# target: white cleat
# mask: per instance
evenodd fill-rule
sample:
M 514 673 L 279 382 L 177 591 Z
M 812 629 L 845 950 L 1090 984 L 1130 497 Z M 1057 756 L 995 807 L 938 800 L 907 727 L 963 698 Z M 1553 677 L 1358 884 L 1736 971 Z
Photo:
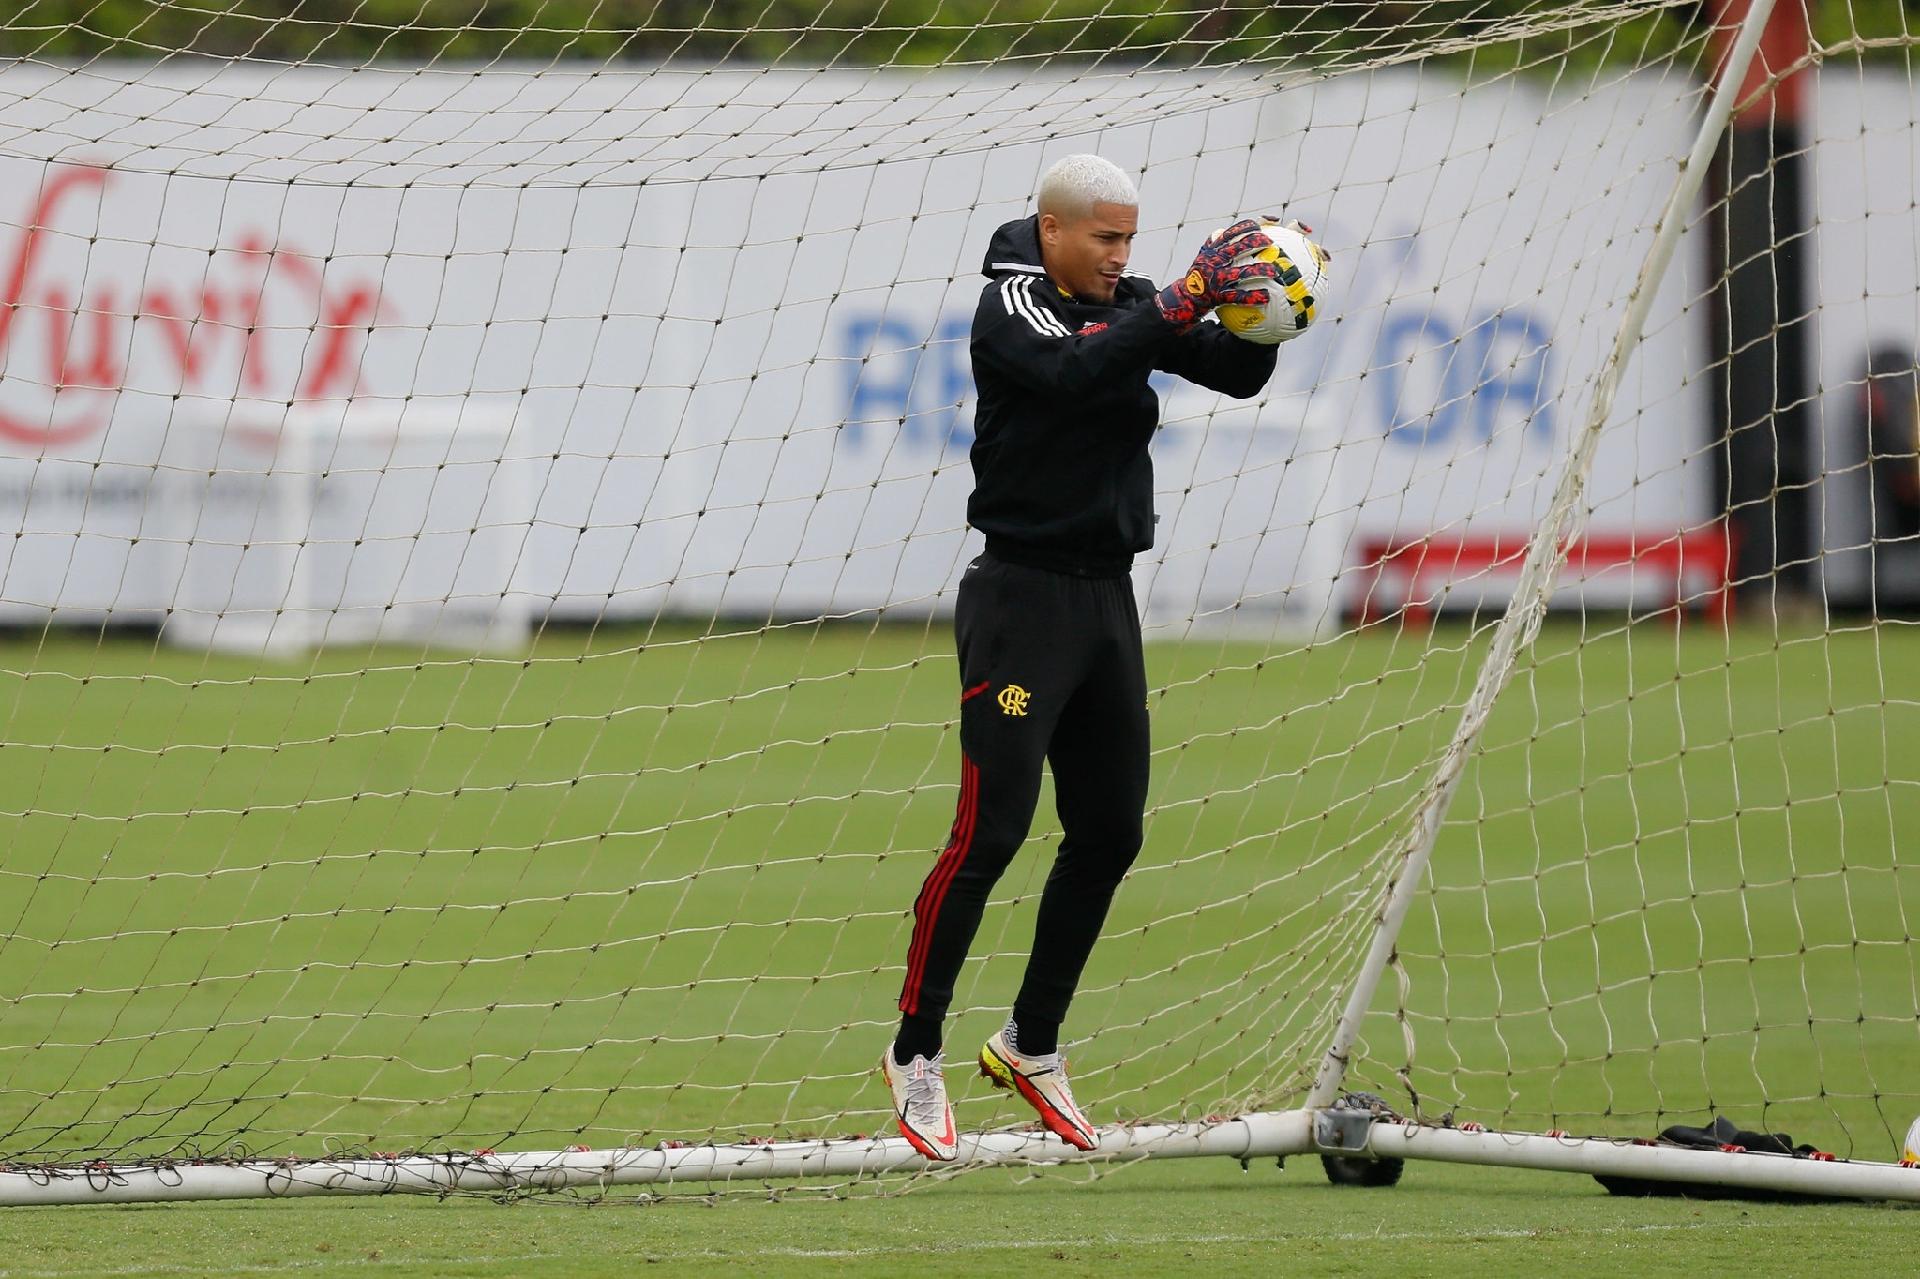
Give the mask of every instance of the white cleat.
M 931 1059 L 917 1055 L 906 1066 L 896 1065 L 891 1044 L 883 1051 L 881 1070 L 890 1087 L 899 1129 L 916 1151 L 930 1160 L 946 1162 L 957 1158 L 957 1137 L 952 1109 L 947 1096 L 943 1072 L 943 1054 L 937 1054 Z
M 1004 1029 L 988 1040 L 979 1057 L 981 1075 L 991 1080 L 996 1087 L 1013 1090 L 1034 1107 L 1046 1128 L 1065 1142 L 1083 1151 L 1094 1151 L 1098 1142 L 1092 1126 L 1072 1096 L 1066 1072 L 1066 1063 L 1058 1053 L 1036 1056 L 1017 1053 L 1006 1041 Z

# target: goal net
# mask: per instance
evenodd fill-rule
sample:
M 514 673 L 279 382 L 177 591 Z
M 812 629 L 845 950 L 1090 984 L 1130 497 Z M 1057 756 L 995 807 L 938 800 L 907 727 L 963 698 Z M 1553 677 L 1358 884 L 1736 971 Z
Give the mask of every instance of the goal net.
M 262 6 L 149 5 L 133 16 L 42 0 L 0 25 L 0 919 L 0 1189 L 174 1183 L 183 1164 L 276 1160 L 284 1191 L 307 1161 L 458 1163 L 580 1147 L 671 1169 L 668 1151 L 796 1149 L 795 1171 L 920 1168 L 887 1150 L 893 1116 L 872 1066 L 892 1034 L 916 895 L 953 818 L 959 787 L 953 588 L 979 540 L 964 524 L 974 412 L 967 336 L 986 244 L 1060 155 L 1093 150 L 1135 174 L 1143 197 L 1132 267 L 1165 280 L 1215 227 L 1254 212 L 1300 219 L 1331 250 L 1336 286 L 1259 397 L 1232 401 L 1159 374 L 1155 542 L 1134 573 L 1148 644 L 1154 755 L 1144 852 L 1119 894 L 1064 1031 L 1078 1091 L 1115 1151 L 1205 1149 L 1211 1119 L 1279 1114 L 1361 1087 L 1415 1120 L 1639 1137 L 1716 1113 L 1862 1159 L 1890 1159 L 1920 1106 L 1920 992 L 1901 836 L 1920 830 L 1920 376 L 1913 68 L 1899 10 L 1840 4 L 1782 8 L 1741 82 L 1714 97 L 1744 9 L 1637 0 L 1406 5 L 827 5 L 817 15 L 716 5 L 700 23 L 548 2 L 513 29 L 377 2 L 336 26 Z M 951 1084 L 976 1156 L 1060 1158 L 1022 1110 L 959 1069 L 1011 1002 L 1060 828 L 1044 793 L 1029 844 L 997 887 L 948 1023 Z M 1670 263 L 1642 279 L 1678 191 Z

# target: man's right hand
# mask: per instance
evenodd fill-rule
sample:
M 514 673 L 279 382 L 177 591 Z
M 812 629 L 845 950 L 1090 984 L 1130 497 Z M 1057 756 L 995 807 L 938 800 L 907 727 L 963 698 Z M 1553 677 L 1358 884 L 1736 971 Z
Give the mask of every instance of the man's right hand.
M 1272 245 L 1256 219 L 1244 219 L 1207 238 L 1185 276 L 1157 292 L 1155 302 L 1163 317 L 1183 330 L 1198 322 L 1207 311 L 1224 304 L 1265 305 L 1271 296 L 1262 281 L 1278 281 L 1275 265 L 1261 261 L 1232 266 L 1236 256 Z

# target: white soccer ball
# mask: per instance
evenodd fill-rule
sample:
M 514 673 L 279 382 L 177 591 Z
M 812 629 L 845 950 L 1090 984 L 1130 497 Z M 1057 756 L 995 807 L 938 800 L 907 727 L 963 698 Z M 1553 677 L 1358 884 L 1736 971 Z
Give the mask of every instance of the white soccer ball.
M 1281 224 L 1262 221 L 1262 230 L 1273 243 L 1270 247 L 1245 251 L 1234 259 L 1235 266 L 1263 260 L 1277 266 L 1278 288 L 1265 306 L 1226 304 L 1215 309 L 1220 322 L 1235 335 L 1257 344 L 1274 345 L 1300 336 L 1312 324 L 1330 281 L 1327 253 L 1296 223 Z

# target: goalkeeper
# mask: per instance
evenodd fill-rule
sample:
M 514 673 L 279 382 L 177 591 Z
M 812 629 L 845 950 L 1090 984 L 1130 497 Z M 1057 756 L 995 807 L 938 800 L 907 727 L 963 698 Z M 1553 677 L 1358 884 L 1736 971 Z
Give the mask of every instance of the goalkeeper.
M 1082 1150 L 1095 1148 L 1094 1130 L 1072 1097 L 1057 1041 L 1063 1020 L 1116 888 L 1140 850 L 1149 771 L 1147 691 L 1131 563 L 1155 539 L 1149 442 L 1159 424 L 1159 403 L 1148 376 L 1158 369 L 1240 399 L 1258 395 L 1275 367 L 1275 348 L 1242 341 L 1202 316 L 1224 302 L 1264 305 L 1277 282 L 1271 264 L 1231 265 L 1238 255 L 1269 244 L 1257 221 L 1241 221 L 1210 238 L 1179 281 L 1161 290 L 1127 268 L 1138 219 L 1138 192 L 1123 170 L 1096 155 L 1075 155 L 1050 167 L 1039 188 L 1036 215 L 1001 225 L 989 246 L 969 345 L 978 395 L 968 522 L 985 534 L 985 552 L 970 563 L 958 587 L 955 624 L 961 676 L 962 785 L 950 838 L 916 898 L 897 1038 L 882 1060 L 902 1134 L 928 1159 L 952 1160 L 958 1147 L 943 1075 L 942 1024 L 989 892 L 1027 836 L 1041 786 L 1043 760 L 1051 765 L 1063 838 L 1040 902 L 1035 939 L 1011 1017 L 980 1051 L 981 1072 L 1031 1103 L 1049 1131 Z

